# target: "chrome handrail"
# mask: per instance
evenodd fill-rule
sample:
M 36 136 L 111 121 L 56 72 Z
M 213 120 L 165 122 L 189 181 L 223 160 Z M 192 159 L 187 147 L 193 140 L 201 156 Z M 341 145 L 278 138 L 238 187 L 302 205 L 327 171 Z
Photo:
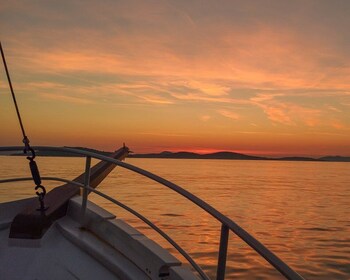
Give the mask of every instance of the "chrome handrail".
M 193 259 L 187 252 L 168 235 L 148 219 L 135 210 L 119 201 L 87 185 L 73 181 L 57 177 L 40 177 L 43 181 L 47 180 L 48 181 L 58 181 L 73 184 L 80 187 L 84 190 L 92 192 L 108 200 L 132 214 L 141 220 L 153 229 L 158 233 L 174 247 L 192 266 L 199 274 L 202 278 L 206 280 L 210 280 L 210 279 L 197 263 Z M 33 179 L 30 177 L 24 177 L 22 178 L 12 178 L 4 179 L 0 180 L 0 184 L 3 183 L 7 183 L 25 181 L 30 181 Z M 82 206 L 85 212 L 84 206 L 85 208 L 87 204 L 87 195 L 85 198 L 83 195 Z
M 233 221 L 204 201 L 181 187 L 163 178 L 148 171 L 124 162 L 99 154 L 87 151 L 72 148 L 62 147 L 37 146 L 32 148 L 35 150 L 42 151 L 56 151 L 69 152 L 75 154 L 98 159 L 112 163 L 116 165 L 135 172 L 161 184 L 171 189 L 180 194 L 198 206 L 211 215 L 223 225 L 221 229 L 221 236 L 219 253 L 218 266 L 222 270 L 217 272 L 217 280 L 224 280 L 224 271 L 226 267 L 226 260 L 228 240 L 228 235 L 226 227 L 232 231 L 266 260 L 277 270 L 288 279 L 293 280 L 300 280 L 305 279 L 296 272 L 261 243 L 246 231 Z M 0 147 L 0 151 L 19 151 L 23 150 L 23 147 L 17 147 Z

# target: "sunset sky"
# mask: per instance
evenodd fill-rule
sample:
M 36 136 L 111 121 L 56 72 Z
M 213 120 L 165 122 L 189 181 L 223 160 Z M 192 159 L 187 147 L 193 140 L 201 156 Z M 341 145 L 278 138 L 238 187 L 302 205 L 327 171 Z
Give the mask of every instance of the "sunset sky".
M 0 36 L 27 133 L 33 145 L 85 146 L 106 150 L 116 149 L 124 142 L 135 152 L 158 152 L 163 150 L 209 152 L 225 150 L 257 155 L 308 155 L 312 156 L 333 155 L 350 155 L 350 0 L 314 0 L 292 1 L 274 0 L 239 1 L 180 0 L 136 1 L 132 0 L 90 1 L 16 1 L 2 0 L 0 6 Z M 0 145 L 20 145 L 22 139 L 4 70 L 0 68 Z

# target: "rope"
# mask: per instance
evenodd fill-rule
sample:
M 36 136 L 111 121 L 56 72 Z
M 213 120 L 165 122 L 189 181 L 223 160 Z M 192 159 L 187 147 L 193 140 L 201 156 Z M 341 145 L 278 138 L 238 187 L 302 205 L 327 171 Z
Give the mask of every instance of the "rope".
M 10 88 L 12 97 L 16 110 L 17 115 L 22 133 L 23 137 L 22 141 L 25 145 L 24 150 L 25 155 L 29 151 L 33 155 L 26 157 L 29 161 L 29 165 L 33 180 L 36 185 L 35 190 L 41 189 L 41 192 L 36 192 L 39 198 L 40 206 L 39 211 L 44 212 L 47 208 L 44 204 L 44 197 L 46 193 L 46 189 L 41 184 L 41 179 L 38 167 L 34 159 L 36 155 L 34 149 L 30 148 L 29 139 L 26 135 L 25 131 L 19 110 L 12 84 L 5 57 L 1 42 L 0 43 L 0 49 L 3 62 L 8 81 Z
M 29 142 L 28 138 L 26 135 L 22 120 L 20 114 L 18 107 L 18 106 L 14 92 L 10 76 L 7 65 L 4 53 L 1 42 L 0 41 L 0 46 L 1 54 L 4 66 L 8 81 L 10 87 L 11 93 L 16 110 L 17 115 L 22 132 L 23 138 L 23 143 L 25 143 L 28 142 L 29 145 Z M 25 138 L 27 140 L 26 142 L 25 142 Z M 27 145 L 26 146 L 27 148 Z

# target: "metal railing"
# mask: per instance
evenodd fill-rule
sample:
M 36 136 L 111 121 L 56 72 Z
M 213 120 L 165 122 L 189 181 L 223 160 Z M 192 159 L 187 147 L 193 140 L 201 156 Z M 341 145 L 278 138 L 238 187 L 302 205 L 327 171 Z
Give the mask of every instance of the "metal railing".
M 142 175 L 167 187 L 178 193 L 198 206 L 208 213 L 221 223 L 221 232 L 217 270 L 217 280 L 224 280 L 225 276 L 228 241 L 230 231 L 239 237 L 267 261 L 287 279 L 294 280 L 302 280 L 302 277 L 256 239 L 237 224 L 204 201 L 181 187 L 163 178 L 145 170 L 127 163 L 102 155 L 87 151 L 63 147 L 55 147 L 40 146 L 32 148 L 38 151 L 58 151 L 71 153 L 86 157 L 86 170 L 90 170 L 91 157 L 108 162 Z M 182 254 L 200 274 L 203 279 L 209 279 L 206 275 L 187 253 L 168 236 L 151 222 L 141 215 L 132 209 L 116 200 L 88 186 L 88 181 L 89 177 L 87 174 L 84 185 L 74 182 L 74 184 L 78 185 L 86 190 L 93 192 L 105 198 L 129 211 L 142 220 L 160 234 Z M 0 147 L 0 151 L 21 151 L 24 147 Z M 50 179 L 59 180 L 65 182 L 72 182 L 72 181 L 51 177 L 42 177 L 42 179 Z M 83 196 L 83 207 L 86 207 L 87 194 Z M 0 180 L 0 183 L 7 182 L 12 179 Z M 20 178 L 12 180 L 25 180 L 29 178 Z
M 113 198 L 85 184 L 78 183 L 78 182 L 56 177 L 41 177 L 42 180 L 53 181 L 58 181 L 72 184 L 77 186 L 83 189 L 82 210 L 82 223 L 84 223 L 84 215 L 86 211 L 87 203 L 87 196 L 83 196 L 85 192 L 92 192 L 106 199 L 129 212 L 141 220 L 153 229 L 158 233 L 172 245 L 179 253 L 183 255 L 186 259 L 199 274 L 203 279 L 210 280 L 210 279 L 201 268 L 183 248 L 178 244 L 174 240 L 158 227 L 148 219 L 138 212 L 128 206 Z M 32 177 L 25 177 L 23 178 L 16 178 L 4 179 L 0 180 L 0 184 L 5 183 L 25 181 L 32 181 Z

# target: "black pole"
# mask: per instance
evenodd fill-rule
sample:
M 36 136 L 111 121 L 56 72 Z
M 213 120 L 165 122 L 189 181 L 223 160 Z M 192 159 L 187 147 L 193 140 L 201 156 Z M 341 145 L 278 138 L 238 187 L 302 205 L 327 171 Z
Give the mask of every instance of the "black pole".
M 1 42 L 0 40 L 0 49 L 3 62 L 7 77 L 11 92 L 14 104 L 15 104 L 16 111 L 24 139 L 22 140 L 24 141 L 28 139 L 26 135 L 22 121 L 18 107 L 12 84 L 6 61 L 4 53 Z M 29 143 L 29 140 L 28 141 Z

